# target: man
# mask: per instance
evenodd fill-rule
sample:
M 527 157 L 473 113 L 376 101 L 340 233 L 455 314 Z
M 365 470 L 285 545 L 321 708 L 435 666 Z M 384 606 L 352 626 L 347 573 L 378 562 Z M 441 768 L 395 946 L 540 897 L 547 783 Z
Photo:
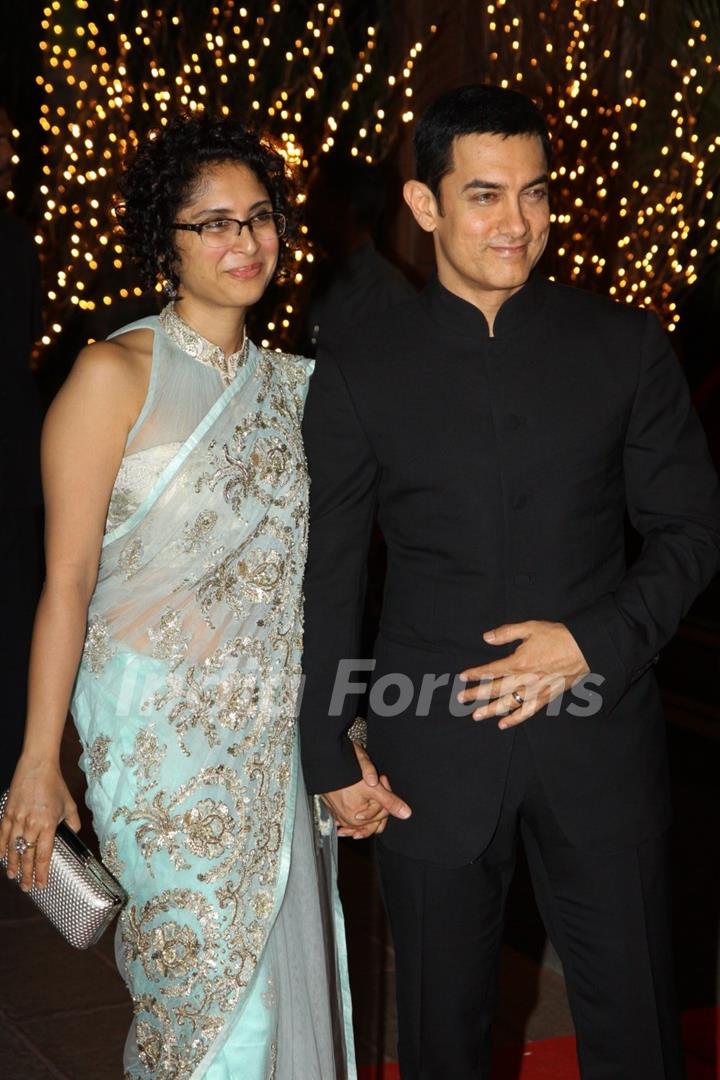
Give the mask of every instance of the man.
M 415 291 L 403 274 L 377 250 L 374 240 L 386 203 L 386 172 L 383 168 L 333 153 L 322 158 L 309 188 L 306 217 L 313 240 L 318 246 L 319 261 L 314 277 L 307 318 L 308 355 L 316 355 L 318 347 L 348 326 L 373 317 L 376 313 L 413 296 Z
M 311 538 L 306 591 L 306 684 L 301 716 L 304 767 L 309 791 L 323 793 L 344 835 L 377 835 L 381 880 L 396 948 L 400 1063 L 403 1080 L 486 1078 L 503 912 L 518 834 L 523 836 L 540 911 L 564 966 L 583 1080 L 675 1080 L 683 1071 L 672 976 L 667 881 L 667 833 L 670 817 L 664 726 L 652 662 L 720 564 L 720 493 L 681 370 L 654 315 L 544 280 L 535 270 L 548 238 L 548 135 L 541 116 L 529 98 L 496 87 L 472 86 L 445 94 L 422 117 L 416 133 L 417 178 L 404 188 L 417 224 L 433 236 L 438 275 L 418 298 L 349 331 L 319 355 L 306 410 L 305 434 L 312 484 Z M 347 661 L 355 658 L 366 541 L 376 502 L 388 550 L 388 575 L 370 693 L 367 754 L 344 736 L 355 712 Z M 644 540 L 640 556 L 628 568 L 623 544 L 625 511 Z
M 2 371 L 2 414 L 0 418 L 0 561 L 4 576 L 0 609 L 0 676 L 3 688 L 3 719 L 0 734 L 0 793 L 8 786 L 21 746 L 25 722 L 27 670 L 33 619 L 40 586 L 40 518 L 41 496 L 39 457 L 41 412 L 35 379 L 30 367 L 31 348 L 41 333 L 41 297 L 39 261 L 30 230 L 0 205 L 0 324 L 4 338 L 0 352 Z M 11 186 L 13 166 L 12 126 L 7 111 L 0 104 L 0 201 Z

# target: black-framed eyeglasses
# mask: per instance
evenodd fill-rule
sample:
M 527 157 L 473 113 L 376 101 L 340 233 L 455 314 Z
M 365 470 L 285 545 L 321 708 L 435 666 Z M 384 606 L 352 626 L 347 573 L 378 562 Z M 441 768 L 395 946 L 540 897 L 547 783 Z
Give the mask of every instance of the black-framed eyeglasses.
M 173 223 L 173 228 L 197 233 L 204 245 L 213 248 L 222 248 L 231 244 L 242 234 L 243 228 L 247 226 L 251 234 L 258 239 L 264 239 L 274 236 L 281 237 L 286 231 L 286 216 L 278 211 L 262 211 L 245 220 L 223 218 L 197 224 L 185 223 Z

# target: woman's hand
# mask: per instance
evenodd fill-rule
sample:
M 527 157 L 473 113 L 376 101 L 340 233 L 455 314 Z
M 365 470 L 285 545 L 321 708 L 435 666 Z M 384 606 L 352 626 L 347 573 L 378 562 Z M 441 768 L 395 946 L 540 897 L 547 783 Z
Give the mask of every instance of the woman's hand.
M 18 878 L 21 888 L 27 892 L 33 884 L 43 888 L 47 883 L 50 859 L 57 824 L 64 819 L 74 831 L 80 830 L 80 820 L 76 806 L 56 764 L 26 762 L 21 757 L 14 776 L 0 827 L 0 851 L 7 852 L 7 875 L 11 878 Z M 18 837 L 24 838 L 30 846 L 22 857 L 16 850 L 15 844 Z
M 335 818 L 339 836 L 362 839 L 384 832 L 389 814 L 404 820 L 411 816 L 411 809 L 404 801 L 394 794 L 387 776 L 380 776 L 365 749 L 358 741 L 352 741 L 363 776 L 357 783 L 343 789 L 325 793 L 321 797 Z

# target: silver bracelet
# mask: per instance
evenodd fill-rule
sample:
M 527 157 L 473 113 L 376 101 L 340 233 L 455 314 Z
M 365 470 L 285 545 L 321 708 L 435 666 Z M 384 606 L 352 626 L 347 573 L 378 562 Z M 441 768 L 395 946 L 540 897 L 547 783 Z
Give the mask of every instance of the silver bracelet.
M 367 721 L 362 717 L 357 717 L 347 731 L 347 737 L 353 741 L 358 743 L 365 748 L 367 744 Z

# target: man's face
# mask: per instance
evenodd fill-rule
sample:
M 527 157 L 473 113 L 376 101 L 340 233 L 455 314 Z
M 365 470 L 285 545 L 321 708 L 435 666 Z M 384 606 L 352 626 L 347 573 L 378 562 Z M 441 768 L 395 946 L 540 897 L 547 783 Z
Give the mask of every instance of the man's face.
M 547 164 L 540 138 L 534 135 L 503 136 L 491 134 L 470 134 L 454 141 L 452 169 L 441 180 L 439 199 L 435 199 L 428 190 L 427 211 L 422 220 L 414 206 L 415 215 L 422 227 L 433 233 L 439 278 L 445 287 L 483 308 L 483 302 L 492 307 L 498 306 L 524 284 L 545 249 L 549 228 Z
M 10 190 L 13 164 L 12 159 L 14 151 L 12 140 L 12 130 L 9 118 L 5 110 L 0 107 L 0 194 Z

